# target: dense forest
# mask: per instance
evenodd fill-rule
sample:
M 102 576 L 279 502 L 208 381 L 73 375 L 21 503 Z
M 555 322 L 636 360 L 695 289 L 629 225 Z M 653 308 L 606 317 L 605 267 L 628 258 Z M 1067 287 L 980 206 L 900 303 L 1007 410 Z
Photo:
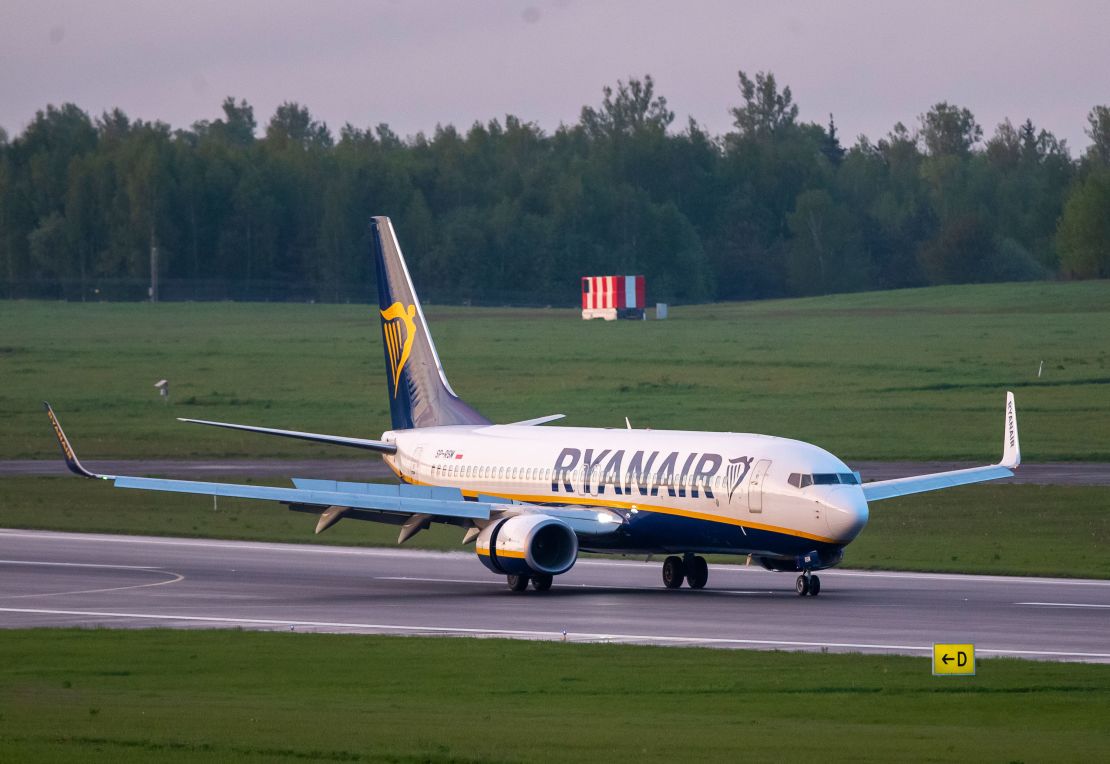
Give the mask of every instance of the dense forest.
M 133 120 L 117 109 L 93 118 L 73 104 L 46 107 L 14 138 L 0 132 L 0 295 L 77 298 L 145 298 L 154 244 L 164 299 L 366 299 L 374 275 L 368 258 L 367 221 L 372 213 L 392 216 L 416 279 L 431 301 L 573 305 L 581 274 L 644 273 L 651 300 L 686 302 L 813 294 L 946 283 L 1110 276 L 1110 106 L 1096 106 L 1088 113 L 1090 148 L 1074 159 L 1065 143 L 1029 121 L 1000 123 L 988 139 L 968 108 L 938 102 L 908 127 L 899 122 L 882 139 L 843 143 L 831 115 L 826 125 L 800 122 L 790 87 L 780 87 L 772 73 L 740 74 L 732 132 L 715 137 L 692 119 L 682 127 L 649 76 L 604 88 L 601 103 L 583 107 L 578 122 L 548 133 L 514 116 L 402 138 L 384 124 L 368 129 L 345 124 L 336 134 L 297 103 L 282 104 L 261 131 L 249 103 L 227 98 L 222 118 L 175 130 L 160 122 Z

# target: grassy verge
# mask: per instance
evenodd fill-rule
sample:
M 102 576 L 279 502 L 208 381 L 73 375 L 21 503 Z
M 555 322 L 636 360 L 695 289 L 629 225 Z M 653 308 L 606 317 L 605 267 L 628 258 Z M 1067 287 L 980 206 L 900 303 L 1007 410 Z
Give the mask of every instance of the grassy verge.
M 1110 703 L 1110 667 L 992 659 L 980 662 L 977 677 L 960 679 L 931 677 L 928 658 L 825 655 L 503 641 L 234 632 L 0 630 L 0 760 L 17 761 L 331 760 L 336 761 L 734 761 L 741 758 L 816 760 L 889 761 L 897 760 L 1086 761 L 1102 759 L 1110 744 L 1104 711 Z
M 1012 485 L 973 486 L 873 504 L 869 525 L 847 551 L 845 566 L 905 570 L 1110 578 L 1110 564 L 1104 552 L 1110 542 L 1110 488 Z M 221 498 L 216 511 L 210 498 L 114 489 L 107 485 L 73 478 L 11 478 L 0 480 L 0 527 L 204 537 L 351 545 L 394 545 L 398 529 L 367 522 L 342 521 L 319 537 L 312 534 L 316 517 L 292 512 L 273 504 Z M 407 542 L 413 548 L 460 550 L 461 530 L 438 525 Z
M 847 459 L 995 459 L 1004 389 L 1016 390 L 1027 460 L 1110 460 L 1110 281 L 962 286 L 789 300 L 675 308 L 670 321 L 583 322 L 570 310 L 429 308 L 428 316 L 453 387 L 496 422 L 565 411 L 568 424 L 621 426 L 626 415 L 637 426 L 766 432 L 815 442 Z M 364 306 L 272 304 L 79 304 L 0 301 L 0 421 L 5 422 L 0 458 L 53 458 L 57 451 L 38 401 L 52 399 L 81 452 L 91 457 L 360 456 L 284 440 L 181 425 L 174 418 L 186 416 L 358 435 L 378 435 L 389 423 L 376 311 Z M 163 407 L 151 385 L 162 377 L 171 381 L 171 403 Z

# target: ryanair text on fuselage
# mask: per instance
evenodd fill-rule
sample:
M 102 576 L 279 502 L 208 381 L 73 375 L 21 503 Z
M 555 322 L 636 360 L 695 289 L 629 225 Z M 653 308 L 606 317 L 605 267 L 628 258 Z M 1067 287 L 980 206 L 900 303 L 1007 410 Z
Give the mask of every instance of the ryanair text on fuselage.
M 697 498 L 703 493 L 706 498 L 714 498 L 712 483 L 724 464 L 722 455 L 715 453 L 650 452 L 639 450 L 631 453 L 621 450 L 565 447 L 555 459 L 551 487 L 552 492 L 576 493 L 575 481 L 581 480 L 580 492 L 603 495 L 609 487 L 614 495 L 631 495 L 635 491 L 642 496 L 658 496 L 663 488 L 670 497 L 686 497 Z M 746 476 L 755 458 L 744 456 L 729 460 L 727 471 L 729 499 Z

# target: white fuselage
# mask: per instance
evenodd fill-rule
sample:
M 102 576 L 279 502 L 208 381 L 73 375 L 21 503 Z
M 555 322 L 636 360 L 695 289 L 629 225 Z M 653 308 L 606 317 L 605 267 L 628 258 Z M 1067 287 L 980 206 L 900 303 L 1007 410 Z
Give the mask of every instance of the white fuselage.
M 466 496 L 485 495 L 531 503 L 605 507 L 627 511 L 632 517 L 654 514 L 731 527 L 734 533 L 724 542 L 689 541 L 700 550 L 785 556 L 814 543 L 842 546 L 854 539 L 867 522 L 868 507 L 856 477 L 843 462 L 824 450 L 801 441 L 752 434 L 508 425 L 434 427 L 386 432 L 382 439 L 396 444 L 398 451 L 385 460 L 406 483 L 460 488 Z M 639 551 L 678 549 L 683 544 L 655 543 L 629 538 L 625 543 Z

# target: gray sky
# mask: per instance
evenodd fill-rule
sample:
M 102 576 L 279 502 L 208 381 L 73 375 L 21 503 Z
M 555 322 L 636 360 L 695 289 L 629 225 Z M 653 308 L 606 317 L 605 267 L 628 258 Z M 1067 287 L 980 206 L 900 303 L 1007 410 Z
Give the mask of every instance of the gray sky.
M 989 136 L 1004 117 L 1018 123 L 1027 117 L 1069 142 L 1074 156 L 1089 143 L 1083 132 L 1090 107 L 1110 103 L 1110 2 L 863 2 L 698 2 L 539 0 L 473 2 L 281 0 L 188 0 L 184 2 L 4 0 L 0 36 L 0 124 L 13 136 L 46 104 L 72 101 L 94 115 L 117 105 L 133 118 L 160 119 L 176 127 L 219 116 L 219 104 L 227 94 L 250 101 L 262 127 L 282 100 L 298 100 L 336 131 L 345 121 L 363 127 L 385 121 L 404 136 L 448 122 L 461 126 L 511 113 L 551 131 L 561 122 L 575 122 L 582 105 L 600 103 L 602 86 L 650 72 L 682 126 L 690 114 L 716 134 L 730 129 L 729 108 L 739 102 L 736 70 L 768 70 L 792 89 L 803 120 L 825 122 L 832 111 L 845 144 L 861 132 L 876 140 L 900 120 L 912 127 L 931 105 L 943 99 L 970 108 Z

